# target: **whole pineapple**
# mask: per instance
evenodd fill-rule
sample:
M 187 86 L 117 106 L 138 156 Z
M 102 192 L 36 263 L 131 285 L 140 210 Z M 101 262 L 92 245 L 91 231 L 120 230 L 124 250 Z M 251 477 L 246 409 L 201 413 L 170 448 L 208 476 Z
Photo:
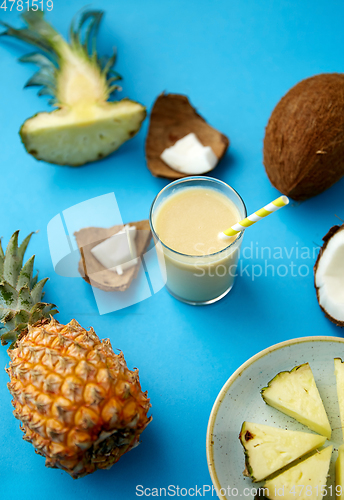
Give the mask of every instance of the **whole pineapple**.
M 18 231 L 12 236 L 4 256 L 0 241 L 0 306 L 1 321 L 7 331 L 0 337 L 3 344 L 13 341 L 8 351 L 11 361 L 7 372 L 10 378 L 8 387 L 13 397 L 14 415 L 21 421 L 24 439 L 32 443 L 38 453 L 46 458 L 46 466 L 65 470 L 74 478 L 79 478 L 100 469 L 110 468 L 121 456 L 139 443 L 140 435 L 152 419 L 146 416 L 151 406 L 146 392 L 142 392 L 137 371 L 129 371 L 122 353 L 115 355 L 108 339 L 101 341 L 92 328 L 88 332 L 73 319 L 68 325 L 61 325 L 51 317 L 57 312 L 55 305 L 42 303 L 43 287 L 47 279 L 37 282 L 37 277 L 33 278 L 34 256 L 22 267 L 24 253 L 31 237 L 30 234 L 18 248 Z

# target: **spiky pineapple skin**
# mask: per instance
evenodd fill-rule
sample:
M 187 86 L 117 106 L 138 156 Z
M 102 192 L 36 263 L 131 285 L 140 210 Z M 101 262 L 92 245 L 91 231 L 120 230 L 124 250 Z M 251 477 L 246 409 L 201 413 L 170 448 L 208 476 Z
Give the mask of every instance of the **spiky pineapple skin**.
M 142 392 L 137 371 L 129 371 L 122 353 L 115 355 L 108 339 L 101 341 L 92 328 L 88 331 L 83 328 L 74 320 L 65 326 L 53 320 L 44 320 L 39 324 L 28 327 L 28 333 L 21 338 L 9 352 L 11 361 L 7 370 L 10 380 L 8 387 L 13 397 L 14 415 L 20 420 L 25 439 L 33 444 L 37 453 L 46 457 L 46 466 L 63 469 L 76 479 L 92 473 L 98 469 L 108 469 L 125 453 L 138 444 L 140 435 L 152 419 L 147 414 L 151 406 L 146 392 Z

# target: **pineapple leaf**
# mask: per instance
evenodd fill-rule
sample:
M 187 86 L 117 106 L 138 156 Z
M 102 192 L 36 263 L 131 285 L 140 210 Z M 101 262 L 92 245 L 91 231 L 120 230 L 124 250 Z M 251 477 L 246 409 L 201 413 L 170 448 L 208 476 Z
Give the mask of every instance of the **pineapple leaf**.
M 51 68 L 52 71 L 55 71 L 57 68 L 56 64 L 52 61 L 52 59 L 43 54 L 38 52 L 34 52 L 34 53 L 27 54 L 19 58 L 19 62 L 28 63 L 32 63 L 37 65 L 43 68 L 44 67 Z
M 16 326 L 20 325 L 25 324 L 26 327 L 29 322 L 30 318 L 30 314 L 29 312 L 24 310 L 21 310 L 16 314 L 15 318 L 15 322 Z
M 23 260 L 26 249 L 29 242 L 33 233 L 29 234 L 18 248 L 18 237 L 19 231 L 16 231 L 12 236 L 10 240 L 6 249 L 5 257 L 3 263 L 3 269 L 0 275 L 4 280 L 14 287 L 16 286 L 18 279 L 19 274 L 21 269 L 23 265 Z
M 29 10 L 22 14 L 22 17 L 26 23 L 30 31 L 36 34 L 48 43 L 51 48 L 55 49 L 56 40 L 61 38 L 61 36 L 49 23 L 44 20 L 44 12 L 40 10 L 35 11 Z
M 43 311 L 44 316 L 47 317 L 52 316 L 58 313 L 59 312 L 56 308 L 56 305 L 52 304 L 45 304 Z
M 2 346 L 3 345 L 7 345 L 9 341 L 10 342 L 11 342 L 9 349 L 13 349 L 18 338 L 23 330 L 26 330 L 28 324 L 24 323 L 20 323 L 13 328 L 11 330 L 4 334 L 0 337 Z
M 36 274 L 32 279 L 30 285 L 31 291 L 34 288 L 37 283 L 38 279 L 38 273 L 36 273 Z
M 9 322 L 15 317 L 15 311 L 10 310 L 7 308 L 0 307 L 0 321 L 8 323 Z M 0 327 L 3 328 L 5 328 L 1 325 Z
M 17 309 L 21 310 L 30 311 L 30 310 L 34 304 L 33 300 L 30 293 L 30 289 L 27 287 L 22 287 L 18 295 L 18 298 Z
M 30 287 L 32 279 L 34 262 L 35 256 L 32 256 L 25 264 L 21 270 L 19 276 L 17 284 L 17 289 L 19 290 L 24 287 Z
M 49 278 L 44 278 L 37 283 L 32 290 L 31 295 L 31 297 L 34 303 L 40 303 L 43 297 L 43 289 L 45 285 Z
M 53 89 L 54 93 L 56 92 L 55 83 L 55 78 L 50 68 L 44 67 L 43 67 L 31 77 L 25 85 L 25 88 L 32 86 L 39 86 L 48 87 L 52 89 Z
M 102 11 L 85 11 L 81 16 L 75 33 L 79 44 L 82 45 L 87 55 L 96 55 L 96 39 L 98 32 L 100 23 L 102 19 L 104 12 Z M 83 29 L 85 32 L 82 38 Z M 87 23 L 88 21 L 91 21 L 87 24 Z
M 17 338 L 18 334 L 16 330 L 11 330 L 4 334 L 0 337 L 2 346 L 3 345 L 7 345 L 9 341 L 10 342 L 12 343 L 10 347 L 11 349 L 13 345 Z
M 14 311 L 8 311 L 7 314 L 4 319 L 5 327 L 6 331 L 9 331 L 15 328 L 15 316 L 16 312 Z
M 28 245 L 34 232 L 31 232 L 22 242 L 19 248 L 18 253 L 19 256 L 21 260 L 21 262 L 23 262 L 24 256 L 25 253 Z M 18 232 L 19 234 L 19 231 Z
M 45 39 L 39 36 L 30 30 L 25 28 L 21 29 L 16 29 L 12 27 L 6 23 L 0 21 L 0 25 L 1 25 L 7 28 L 4 32 L 0 33 L 0 36 L 11 36 L 20 40 L 36 46 L 40 49 L 51 54 L 53 53 L 52 47 L 47 43 Z
M 5 255 L 4 254 L 2 246 L 2 241 L 0 237 L 0 259 L 1 259 L 3 260 Z
M 38 95 L 41 96 L 46 96 L 44 95 L 50 96 L 54 96 L 54 89 L 50 87 L 43 87 L 43 88 L 39 90 Z
M 3 274 L 4 260 L 4 254 L 1 241 L 1 237 L 0 239 L 0 276 L 4 275 Z
M 7 282 L 4 282 L 0 283 L 0 303 L 4 308 L 11 309 L 15 309 L 17 305 L 18 301 L 18 294 L 17 290 L 8 283 Z
M 34 255 L 22 267 L 25 252 L 29 242 L 33 233 L 29 234 L 18 248 L 18 230 L 12 236 L 8 244 L 4 257 L 0 243 L 0 262 L 3 262 L 4 271 L 0 276 L 0 322 L 4 325 L 0 325 L 0 329 L 3 328 L 7 331 L 0 337 L 2 345 L 10 341 L 16 341 L 23 330 L 27 328 L 28 324 L 32 324 L 45 318 L 48 318 L 58 312 L 55 305 L 42 302 L 43 292 L 43 288 L 48 278 L 44 279 L 39 282 L 37 273 L 33 278 Z M 9 282 L 11 278 L 13 285 Z
M 16 231 L 11 237 L 6 250 L 5 255 L 3 273 L 3 279 L 11 285 L 15 287 L 19 273 L 21 267 L 20 256 L 18 256 L 18 237 L 19 231 Z
M 112 56 L 102 58 L 103 64 L 103 73 L 106 75 L 112 71 L 113 70 L 111 70 L 115 63 L 117 59 L 117 52 L 115 48 Z M 117 77 L 118 80 L 121 80 L 122 78 L 118 73 L 114 72 Z
M 116 90 L 120 89 L 120 86 L 116 85 L 113 85 L 109 87 L 108 90 L 109 95 L 116 91 Z
M 121 77 L 119 76 L 115 76 L 113 77 L 112 77 L 107 80 L 109 84 L 110 84 L 116 81 L 121 80 Z
M 35 304 L 32 308 L 30 312 L 30 317 L 29 324 L 33 324 L 43 318 L 41 317 L 49 318 L 49 316 L 54 314 L 58 311 L 54 312 L 53 308 L 57 306 L 40 302 Z

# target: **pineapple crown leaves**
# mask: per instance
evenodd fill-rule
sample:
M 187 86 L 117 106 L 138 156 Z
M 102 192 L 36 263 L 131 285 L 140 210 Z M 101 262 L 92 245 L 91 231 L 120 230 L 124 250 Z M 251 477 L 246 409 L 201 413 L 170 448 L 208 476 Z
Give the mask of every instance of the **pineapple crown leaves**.
M 67 47 L 80 57 L 94 66 L 105 79 L 109 96 L 121 87 L 114 83 L 122 78 L 113 68 L 117 57 L 116 49 L 111 56 L 98 57 L 96 46 L 96 41 L 99 28 L 104 12 L 95 10 L 86 11 L 76 15 L 72 20 L 70 27 L 70 45 L 62 37 L 49 23 L 44 20 L 44 13 L 40 10 L 35 11 L 29 10 L 21 15 L 27 27 L 19 29 L 14 28 L 8 24 L 0 21 L 0 25 L 6 28 L 0 36 L 10 36 L 26 42 L 39 48 L 41 52 L 36 52 L 25 55 L 19 59 L 20 62 L 33 63 L 40 68 L 26 83 L 25 87 L 38 86 L 43 87 L 38 91 L 38 96 L 47 95 L 54 97 L 49 103 L 55 105 L 57 92 L 56 83 L 57 74 L 63 59 L 63 48 Z
M 19 231 L 16 231 L 11 238 L 4 253 L 0 239 L 0 321 L 2 324 L 1 328 L 7 331 L 0 336 L 1 343 L 4 345 L 10 341 L 14 344 L 20 335 L 31 325 L 45 318 L 48 318 L 58 312 L 55 305 L 42 302 L 44 294 L 43 289 L 48 277 L 38 282 L 38 275 L 33 274 L 35 256 L 32 256 L 23 266 L 23 261 L 26 250 L 33 233 L 29 234 L 19 246 L 18 243 L 18 237 Z

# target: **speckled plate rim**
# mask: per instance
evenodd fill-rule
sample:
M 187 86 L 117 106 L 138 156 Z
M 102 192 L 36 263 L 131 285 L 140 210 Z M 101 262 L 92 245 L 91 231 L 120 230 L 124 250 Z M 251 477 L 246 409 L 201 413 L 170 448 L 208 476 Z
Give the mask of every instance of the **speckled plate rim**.
M 226 497 L 220 494 L 221 486 L 217 476 L 213 450 L 214 446 L 212 441 L 213 431 L 218 411 L 229 389 L 238 377 L 242 375 L 245 370 L 259 359 L 272 352 L 294 344 L 309 342 L 336 342 L 344 344 L 344 339 L 340 337 L 326 336 L 311 336 L 305 337 L 296 338 L 281 342 L 264 349 L 250 358 L 239 367 L 228 379 L 220 391 L 216 399 L 210 414 L 207 430 L 206 441 L 206 449 L 208 468 L 213 484 L 217 492 L 218 498 L 221 500 L 227 500 Z

